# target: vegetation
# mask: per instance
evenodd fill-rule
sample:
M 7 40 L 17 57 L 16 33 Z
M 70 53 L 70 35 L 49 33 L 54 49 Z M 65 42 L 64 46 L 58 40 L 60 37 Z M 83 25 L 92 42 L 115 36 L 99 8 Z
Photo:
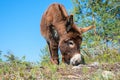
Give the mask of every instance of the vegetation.
M 118 0 L 72 0 L 73 5 L 73 9 L 72 9 L 71 13 L 74 14 L 74 19 L 77 25 L 78 23 L 78 26 L 83 27 L 91 25 L 95 25 L 97 27 L 92 31 L 88 32 L 88 33 L 83 35 L 83 37 L 84 37 L 82 46 L 86 48 L 94 48 L 104 44 L 108 47 L 109 45 L 109 47 L 113 47 L 120 46 L 120 26 L 119 28 L 120 24 L 120 7 L 119 3 L 120 3 Z M 109 44 L 115 44 L 111 46 Z
M 6 59 L 6 61 L 0 61 L 0 80 L 62 80 L 74 80 L 72 79 L 79 80 L 119 80 L 120 78 L 120 55 L 117 50 L 114 49 L 112 50 L 109 49 L 109 51 L 103 50 L 100 51 L 104 53 L 103 54 L 99 54 L 93 57 L 93 56 L 85 54 L 84 56 L 86 63 L 85 65 L 74 66 L 65 64 L 61 62 L 60 65 L 54 65 L 50 62 L 48 53 L 47 48 L 46 48 L 41 51 L 44 53 L 45 53 L 42 57 L 42 61 L 38 63 L 34 63 L 25 61 L 25 57 L 23 56 L 24 57 L 20 59 L 15 56 L 14 55 L 10 53 L 7 55 L 5 55 Z M 109 54 L 104 54 L 107 52 L 109 52 Z M 103 76 L 106 75 L 108 76 Z
M 82 27 L 92 25 L 96 25 L 96 32 L 97 36 L 99 36 L 104 40 L 113 40 L 120 39 L 120 27 L 119 29 L 120 23 L 120 7 L 119 3 L 120 3 L 118 0 L 72 0 L 73 6 L 73 8 L 72 12 L 74 15 L 75 22 L 80 26 Z M 90 38 L 90 35 L 93 35 L 93 32 L 92 32 L 88 35 Z
M 4 62 L 1 57 L 3 57 L 2 52 L 1 50 L 0 53 L 0 80 L 120 80 L 120 51 L 119 53 L 120 47 L 120 27 L 119 29 L 120 23 L 120 5 L 118 5 L 120 2 L 117 0 L 71 0 L 73 4 L 73 8 L 70 12 L 74 14 L 74 18 L 75 22 L 79 25 L 78 26 L 84 27 L 82 26 L 96 25 L 96 29 L 95 29 L 82 36 L 84 37 L 81 49 L 81 54 L 84 56 L 86 64 L 84 65 L 74 66 L 65 64 L 60 61 L 60 65 L 55 65 L 51 64 L 49 57 L 48 48 L 46 47 L 42 50 L 41 51 L 44 55 L 40 55 L 41 59 L 40 62 L 36 63 L 29 62 L 25 61 L 25 56 L 24 56 L 20 59 L 14 55 L 10 52 L 6 55 L 3 56 L 7 59 Z

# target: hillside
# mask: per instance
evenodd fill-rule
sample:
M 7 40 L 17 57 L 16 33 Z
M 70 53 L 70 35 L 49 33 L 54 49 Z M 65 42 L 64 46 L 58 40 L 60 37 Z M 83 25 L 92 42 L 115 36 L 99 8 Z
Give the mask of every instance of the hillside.
M 9 58 L 9 60 L 5 62 L 1 61 L 0 64 L 0 80 L 120 80 L 120 56 L 119 54 L 114 52 L 115 53 L 109 54 L 105 54 L 99 55 L 93 58 L 86 56 L 85 57 L 86 64 L 85 65 L 79 64 L 81 65 L 75 66 L 69 65 L 62 63 L 59 65 L 54 65 L 49 62 L 48 56 L 44 56 L 43 61 L 39 63 L 35 63 L 27 62 L 23 60 L 15 59 L 12 62 Z

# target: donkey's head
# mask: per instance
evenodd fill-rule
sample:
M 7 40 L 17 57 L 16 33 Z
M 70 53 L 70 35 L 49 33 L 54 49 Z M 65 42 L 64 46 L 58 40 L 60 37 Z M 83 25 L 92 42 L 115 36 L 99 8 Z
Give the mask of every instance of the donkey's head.
M 82 42 L 82 33 L 83 33 L 93 28 L 95 26 L 91 26 L 84 28 L 79 28 L 75 26 L 77 25 L 73 24 L 73 16 L 72 15 L 68 17 L 66 24 L 66 32 L 60 37 L 59 46 L 62 56 L 62 60 L 66 63 L 68 64 L 77 65 L 81 63 L 81 57 L 80 50 L 80 46 Z

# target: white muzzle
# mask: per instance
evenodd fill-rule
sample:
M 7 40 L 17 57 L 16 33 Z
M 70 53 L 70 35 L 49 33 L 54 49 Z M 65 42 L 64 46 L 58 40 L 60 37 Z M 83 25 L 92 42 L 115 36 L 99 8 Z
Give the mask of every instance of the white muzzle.
M 70 60 L 70 64 L 75 65 L 79 65 L 81 61 L 81 54 L 78 53 L 74 55 Z

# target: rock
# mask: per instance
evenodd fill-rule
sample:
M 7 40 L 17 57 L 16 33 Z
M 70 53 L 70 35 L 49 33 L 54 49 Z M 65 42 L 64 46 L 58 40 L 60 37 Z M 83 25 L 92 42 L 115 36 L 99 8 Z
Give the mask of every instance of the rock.
M 115 74 L 110 71 L 103 71 L 102 73 L 102 77 L 106 80 L 112 79 L 113 80 L 115 78 Z
M 74 75 L 68 75 L 67 77 L 71 79 L 79 79 L 79 77 Z
M 77 66 L 73 66 L 72 69 L 79 69 L 86 66 L 86 65 L 81 64 Z
M 89 66 L 99 66 L 99 62 L 94 62 Z
M 73 66 L 72 69 L 80 69 L 80 66 Z

